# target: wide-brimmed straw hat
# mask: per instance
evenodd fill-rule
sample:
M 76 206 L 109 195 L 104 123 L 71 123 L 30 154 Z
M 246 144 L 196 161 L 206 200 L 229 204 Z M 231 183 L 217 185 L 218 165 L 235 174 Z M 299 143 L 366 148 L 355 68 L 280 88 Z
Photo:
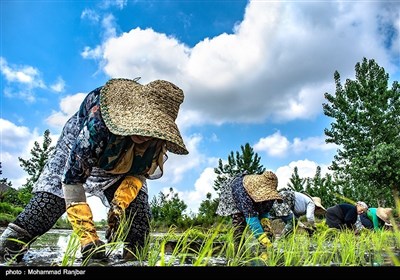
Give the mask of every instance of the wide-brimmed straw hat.
M 184 99 L 184 95 L 182 90 L 171 82 L 160 80 L 153 81 L 145 85 L 141 85 L 135 80 L 117 78 L 115 79 L 110 79 L 102 88 L 100 92 L 100 108 L 103 119 L 107 127 L 111 133 L 124 136 L 137 135 L 158 138 L 166 141 L 166 148 L 171 152 L 177 154 L 189 154 L 187 150 L 175 121 L 177 117 L 180 106 Z
M 392 214 L 392 208 L 388 208 L 378 207 L 376 213 L 379 218 L 384 221 L 386 226 L 392 226 L 391 221 L 390 223 L 390 218 Z
M 326 211 L 326 208 L 322 206 L 322 203 L 320 198 L 318 197 L 312 197 L 312 199 L 317 207 L 321 208 L 322 210 Z
M 256 202 L 271 200 L 275 200 L 276 199 L 282 201 L 282 197 L 279 194 L 277 190 L 278 183 L 278 179 L 276 175 L 271 171 L 265 171 L 264 173 L 257 175 L 245 175 L 243 179 L 243 185 L 250 197 Z

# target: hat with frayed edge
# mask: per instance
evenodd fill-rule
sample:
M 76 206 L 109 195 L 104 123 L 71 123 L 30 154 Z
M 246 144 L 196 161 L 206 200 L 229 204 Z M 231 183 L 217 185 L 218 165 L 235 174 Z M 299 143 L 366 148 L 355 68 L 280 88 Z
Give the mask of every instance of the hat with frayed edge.
M 271 200 L 278 200 L 282 201 L 282 197 L 279 194 L 277 190 L 278 183 L 278 179 L 276 175 L 271 171 L 265 171 L 264 173 L 257 175 L 245 175 L 243 179 L 243 185 L 250 197 L 256 202 Z
M 156 138 L 166 140 L 166 147 L 168 151 L 177 154 L 189 154 L 187 150 L 175 121 L 177 117 L 180 106 L 184 99 L 183 91 L 178 87 L 172 83 L 164 80 L 155 80 L 145 85 L 141 85 L 135 80 L 120 78 L 115 78 L 108 81 L 102 88 L 100 92 L 100 108 L 103 119 L 107 127 L 111 133 L 122 136 L 137 135 Z
M 379 218 L 383 221 L 384 221 L 386 226 L 392 226 L 391 221 L 390 223 L 390 218 L 392 214 L 392 208 L 388 208 L 378 207 L 376 213 Z
M 318 197 L 312 197 L 312 201 L 313 200 L 315 205 L 325 211 L 326 211 L 326 208 L 322 206 L 322 203 L 320 198 Z

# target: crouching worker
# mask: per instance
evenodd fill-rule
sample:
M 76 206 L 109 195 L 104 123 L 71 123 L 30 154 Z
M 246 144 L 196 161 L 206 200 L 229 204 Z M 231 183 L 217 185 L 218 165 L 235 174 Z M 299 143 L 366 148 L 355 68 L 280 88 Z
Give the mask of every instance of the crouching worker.
M 372 229 L 376 231 L 386 229 L 394 227 L 393 226 L 390 220 L 391 220 L 393 210 L 392 208 L 386 208 L 380 207 L 376 208 L 368 208 L 367 212 L 360 215 L 360 220 L 363 228 Z
M 106 84 L 90 92 L 83 101 L 78 111 L 66 123 L 54 150 L 33 189 L 33 197 L 15 221 L 9 224 L 0 237 L 0 259 L 21 261 L 30 244 L 53 227 L 56 222 L 66 211 L 68 220 L 80 238 L 82 257 L 105 258 L 104 242 L 98 236 L 93 219 L 92 210 L 86 200 L 86 193 L 99 196 L 104 203 L 110 207 L 107 234 L 108 241 L 113 241 L 120 220 L 123 215 L 134 213 L 134 218 L 125 240 L 126 250 L 144 243 L 144 239 L 149 232 L 150 209 L 145 181 L 160 178 L 163 174 L 163 165 L 167 158 L 167 152 L 184 155 L 188 153 L 175 121 L 184 98 L 183 91 L 175 85 L 167 81 L 157 80 L 141 86 L 136 80 L 118 78 L 109 80 Z
M 273 219 L 280 218 L 285 224 L 285 226 L 281 232 L 279 237 L 285 237 L 292 233 L 294 229 L 297 225 L 305 229 L 309 235 L 313 234 L 316 228 L 315 223 L 315 213 L 322 216 L 325 215 L 326 209 L 322 206 L 320 197 L 312 197 L 305 193 L 298 192 L 291 189 L 281 189 L 278 194 L 283 198 L 283 203 L 275 202 L 270 213 L 270 218 Z M 298 220 L 303 216 L 306 216 L 307 223 L 303 223 Z
M 366 203 L 362 201 L 358 201 L 355 205 L 347 203 L 343 203 L 332 206 L 327 209 L 326 214 L 326 221 L 327 225 L 331 228 L 335 228 L 341 230 L 350 229 L 356 231 L 357 229 L 356 224 L 358 220 L 358 215 L 368 212 L 368 207 Z
M 216 213 L 221 216 L 231 216 L 234 229 L 235 246 L 236 250 L 241 239 L 246 226 L 248 226 L 259 243 L 266 248 L 270 247 L 274 236 L 268 216 L 273 204 L 277 200 L 282 200 L 277 191 L 278 179 L 276 175 L 270 171 L 265 171 L 264 173 L 256 175 L 249 175 L 244 173 L 235 177 L 232 181 L 225 185 L 221 191 L 220 200 Z

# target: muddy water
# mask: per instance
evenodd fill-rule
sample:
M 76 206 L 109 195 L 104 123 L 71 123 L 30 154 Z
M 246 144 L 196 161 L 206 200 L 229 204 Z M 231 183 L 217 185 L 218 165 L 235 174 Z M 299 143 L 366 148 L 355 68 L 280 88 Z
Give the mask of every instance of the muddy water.
M 72 230 L 66 230 L 52 229 L 40 237 L 31 245 L 29 250 L 24 256 L 21 262 L 18 263 L 14 262 L 0 263 L 0 266 L 14 266 L 18 267 L 31 266 L 59 266 L 63 264 L 63 259 L 68 248 L 71 234 L 72 234 Z M 147 262 L 131 261 L 124 261 L 122 258 L 122 244 L 120 248 L 117 247 L 107 258 L 107 260 L 101 261 L 97 261 L 97 260 L 85 265 L 100 266 L 147 266 Z M 82 266 L 82 257 L 79 250 L 75 254 L 76 258 L 72 260 L 68 260 L 67 266 Z M 213 265 L 218 266 L 224 266 L 226 263 L 226 259 L 214 258 L 209 262 Z M 106 240 L 105 235 L 105 231 L 97 231 L 98 234 L 101 240 Z M 182 266 L 191 266 L 190 259 L 188 257 L 187 264 L 183 264 L 176 260 L 176 265 Z M 168 249 L 166 248 L 166 253 L 164 257 L 165 262 L 169 262 L 170 255 L 168 253 Z M 164 235 L 162 233 L 153 233 L 154 236 Z M 0 235 L 4 230 L 6 228 L 0 228 Z
M 69 244 L 72 231 L 70 230 L 53 230 L 55 229 L 49 231 L 34 242 L 20 263 L 0 263 L 0 266 L 13 266 L 17 267 L 32 266 L 58 266 L 62 265 L 71 266 L 82 266 L 82 259 L 79 250 L 75 254 L 76 258 L 73 259 L 69 258 L 68 263 L 62 262 L 69 246 L 71 248 Z M 147 266 L 146 261 L 139 262 L 137 261 L 123 261 L 122 256 L 122 245 L 121 248 L 117 248 L 108 256 L 107 260 L 99 262 L 98 261 L 84 265 L 101 266 Z M 370 262 L 370 266 L 394 266 L 387 254 L 385 257 L 379 257 L 379 262 L 376 262 L 374 256 L 365 256 Z M 212 266 L 227 266 L 227 260 L 223 258 L 211 257 L 208 263 Z M 173 260 L 173 266 L 193 266 L 189 258 L 186 259 L 184 264 L 180 263 L 179 260 Z M 168 253 L 168 242 L 165 246 L 165 262 L 168 263 L 171 257 Z M 393 252 L 397 259 L 400 260 L 400 251 L 397 247 Z M 97 231 L 101 240 L 105 240 L 105 231 Z M 154 233 L 155 236 L 159 236 L 163 233 Z M 0 228 L 0 232 L 1 234 L 5 228 Z M 258 266 L 259 264 L 254 263 L 254 266 Z

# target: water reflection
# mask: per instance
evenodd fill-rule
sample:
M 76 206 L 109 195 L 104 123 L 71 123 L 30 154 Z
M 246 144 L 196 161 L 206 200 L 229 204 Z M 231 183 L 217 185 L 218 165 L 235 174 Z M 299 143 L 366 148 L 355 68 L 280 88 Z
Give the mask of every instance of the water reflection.
M 54 230 L 49 231 L 35 241 L 20 263 L 6 263 L 0 264 L 0 266 L 81 266 L 82 262 L 79 243 L 78 246 L 71 246 L 71 242 L 72 230 Z M 171 266 L 192 266 L 196 261 L 196 257 L 191 257 L 186 254 L 179 256 L 172 255 L 174 241 L 169 241 L 165 243 L 165 254 L 163 257 L 163 261 Z M 106 261 L 94 263 L 90 265 L 115 266 L 148 266 L 147 261 L 123 261 L 121 257 L 122 255 L 122 243 L 120 247 L 117 246 L 108 257 Z M 365 254 L 365 266 L 393 266 L 393 261 L 392 256 L 386 253 L 381 254 L 370 252 Z M 219 256 L 209 257 L 208 265 L 213 266 L 224 266 L 228 265 L 227 259 Z M 391 248 L 395 259 L 400 260 L 400 252 L 399 248 Z M 99 237 L 105 241 L 105 231 L 98 231 Z M 69 252 L 68 255 L 73 257 L 66 258 L 66 252 L 72 248 L 76 248 L 77 251 Z M 152 233 L 155 237 L 159 237 L 163 235 L 162 233 Z M 344 264 L 340 263 L 331 263 L 331 266 L 340 266 Z M 316 249 L 311 246 L 310 253 Z M 0 233 L 3 232 L 4 228 L 0 228 Z M 332 244 L 326 244 L 328 248 Z M 250 266 L 257 266 L 257 263 Z

